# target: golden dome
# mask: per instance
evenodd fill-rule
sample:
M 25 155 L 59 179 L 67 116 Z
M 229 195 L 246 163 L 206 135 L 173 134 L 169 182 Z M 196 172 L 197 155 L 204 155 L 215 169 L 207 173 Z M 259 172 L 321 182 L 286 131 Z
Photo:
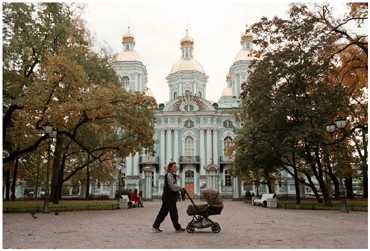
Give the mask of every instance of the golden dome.
M 193 38 L 188 35 L 188 31 L 186 28 L 186 33 L 185 37 L 183 37 L 180 41 L 181 46 L 192 46 L 194 42 Z
M 204 73 L 203 67 L 201 65 L 197 60 L 193 59 L 180 59 L 172 66 L 170 74 L 180 71 L 197 71 L 203 73 Z
M 241 43 L 242 43 L 246 41 L 252 41 L 253 39 L 253 33 L 249 32 L 244 32 L 241 36 Z
M 123 35 L 122 38 L 122 43 L 133 43 L 135 42 L 135 38 L 133 34 L 130 31 L 130 27 L 128 27 L 128 32 Z
M 125 61 L 139 61 L 141 62 L 142 60 L 139 54 L 134 50 L 130 51 L 122 51 L 114 56 L 113 60 L 114 62 Z
M 236 56 L 234 60 L 234 62 L 248 60 L 252 60 L 256 59 L 249 50 L 243 49 L 241 49 Z

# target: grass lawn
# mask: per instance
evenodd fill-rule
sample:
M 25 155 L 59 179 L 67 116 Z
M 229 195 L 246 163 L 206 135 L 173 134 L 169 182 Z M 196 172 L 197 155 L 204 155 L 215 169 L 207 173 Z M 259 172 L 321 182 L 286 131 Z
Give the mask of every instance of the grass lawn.
M 119 205 L 117 200 L 62 200 L 57 204 L 49 203 L 49 211 L 53 212 L 56 211 L 63 211 L 84 210 L 95 210 L 114 209 L 118 209 Z M 14 201 L 3 201 L 3 212 L 37 212 L 42 211 L 44 202 L 43 200 L 18 200 Z
M 331 210 L 340 210 L 342 206 L 342 200 L 333 200 L 332 202 L 332 206 L 327 206 L 322 203 L 321 204 L 316 201 L 317 200 L 309 199 L 305 199 L 301 200 L 301 204 L 297 205 L 295 201 L 295 199 L 278 199 L 278 207 L 280 208 L 291 209 L 310 209 Z M 347 199 L 347 206 L 349 210 L 354 211 L 368 211 L 368 201 L 363 199 L 359 199 L 351 200 Z

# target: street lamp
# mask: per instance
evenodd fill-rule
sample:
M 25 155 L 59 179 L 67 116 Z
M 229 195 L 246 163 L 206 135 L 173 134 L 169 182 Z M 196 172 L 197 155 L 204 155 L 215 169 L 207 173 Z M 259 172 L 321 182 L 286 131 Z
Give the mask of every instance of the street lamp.
M 57 132 L 54 128 L 48 125 L 43 128 L 44 133 L 48 135 L 51 139 L 51 142 L 49 143 L 48 152 L 48 164 L 46 168 L 47 173 L 46 176 L 46 190 L 43 208 L 43 212 L 46 213 L 50 212 L 49 211 L 48 205 L 49 201 L 49 175 L 50 177 L 49 170 L 50 170 L 52 166 L 51 155 L 51 146 L 53 142 L 53 140 L 56 136 Z
M 331 134 L 335 132 L 337 128 L 342 131 L 343 131 L 343 138 L 332 143 L 327 144 L 327 145 L 334 144 L 338 144 L 342 141 L 347 137 L 346 132 L 344 132 L 344 128 L 346 127 L 347 123 L 346 119 L 341 117 L 338 117 L 335 121 L 335 123 L 328 124 L 326 127 L 327 132 L 331 133 Z M 342 201 L 341 210 L 341 211 L 349 213 L 347 202 L 347 190 L 345 184 L 344 178 L 342 176 L 341 182 L 340 184 L 342 189 L 344 192 L 344 197 Z M 353 131 L 355 129 L 354 127 Z

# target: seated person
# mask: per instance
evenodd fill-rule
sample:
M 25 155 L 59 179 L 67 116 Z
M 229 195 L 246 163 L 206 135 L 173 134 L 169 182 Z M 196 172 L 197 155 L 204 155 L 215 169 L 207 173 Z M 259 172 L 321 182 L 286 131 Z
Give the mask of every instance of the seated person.
M 139 198 L 137 189 L 134 189 L 134 192 L 132 194 L 132 202 L 134 207 L 138 207 L 139 203 Z

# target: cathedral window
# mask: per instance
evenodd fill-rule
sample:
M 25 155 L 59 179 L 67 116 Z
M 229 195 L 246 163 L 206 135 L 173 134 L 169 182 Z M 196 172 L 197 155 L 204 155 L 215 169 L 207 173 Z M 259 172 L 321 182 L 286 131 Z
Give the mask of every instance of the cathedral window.
M 129 77 L 127 76 L 123 76 L 122 79 L 122 86 L 124 89 L 128 89 L 129 85 Z
M 192 105 L 185 105 L 185 111 L 191 112 L 189 111 L 194 111 L 194 106 Z
M 186 120 L 184 124 L 184 127 L 189 128 L 195 127 L 194 126 L 194 122 L 191 120 Z
M 223 124 L 225 128 L 233 128 L 233 123 L 229 120 L 225 120 Z
M 230 187 L 232 184 L 231 180 L 231 176 L 229 172 L 229 170 L 225 170 L 224 175 L 225 181 L 225 185 L 226 187 Z
M 228 136 L 228 138 L 227 136 L 224 140 L 224 156 L 230 156 L 231 154 L 233 143 L 233 142 L 232 138 Z
M 193 138 L 189 136 L 188 135 L 185 139 L 185 156 L 193 156 Z
M 185 93 L 186 96 L 190 96 L 191 94 L 192 93 L 188 90 L 186 90 Z

